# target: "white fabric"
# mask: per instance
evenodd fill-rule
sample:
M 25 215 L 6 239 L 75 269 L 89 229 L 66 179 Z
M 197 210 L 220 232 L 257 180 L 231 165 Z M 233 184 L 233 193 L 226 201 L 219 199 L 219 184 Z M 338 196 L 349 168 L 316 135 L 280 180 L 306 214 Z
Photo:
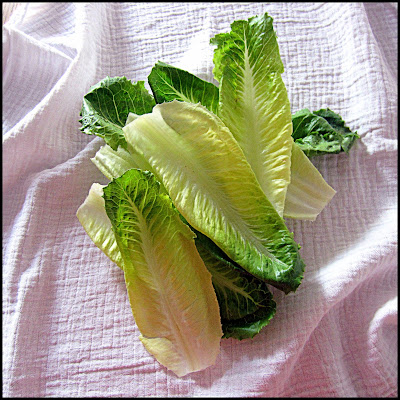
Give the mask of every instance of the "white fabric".
M 3 396 L 30 397 L 152 396 L 173 397 L 235 397 L 274 396 L 297 397 L 397 397 L 397 41 L 398 3 L 24 3 L 3 28 Z M 108 182 L 89 160 L 104 142 L 99 138 L 82 134 L 78 120 L 82 99 L 90 87 L 107 75 L 145 81 L 156 61 L 160 60 L 185 69 L 211 82 L 213 49 L 208 43 L 211 36 L 228 30 L 231 22 L 268 11 L 274 21 L 285 71 L 284 76 L 293 112 L 306 107 L 312 110 L 328 107 L 341 115 L 350 127 L 362 137 L 348 154 L 314 157 L 313 162 L 337 194 L 315 222 L 288 220 L 307 266 L 304 280 L 297 292 L 286 296 L 274 289 L 278 312 L 269 325 L 252 340 L 223 339 L 216 364 L 205 370 L 179 378 L 156 362 L 140 343 L 128 300 L 122 273 L 89 239 L 74 214 L 94 182 Z

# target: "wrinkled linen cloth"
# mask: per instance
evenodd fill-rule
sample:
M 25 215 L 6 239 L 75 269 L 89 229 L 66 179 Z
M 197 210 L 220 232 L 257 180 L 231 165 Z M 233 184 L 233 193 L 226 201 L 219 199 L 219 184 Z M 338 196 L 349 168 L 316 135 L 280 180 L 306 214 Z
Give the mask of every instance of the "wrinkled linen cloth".
M 20 6 L 3 29 L 3 396 L 24 397 L 91 397 L 95 396 L 226 397 L 397 397 L 397 264 L 397 66 L 398 14 L 396 3 L 27 3 Z M 79 115 L 83 97 L 90 87 L 108 75 L 146 81 L 152 67 L 159 59 L 213 82 L 213 49 L 208 40 L 217 33 L 229 31 L 232 21 L 267 12 L 273 17 L 285 71 L 283 75 L 293 112 L 303 108 L 314 110 L 328 107 L 341 115 L 351 129 L 361 135 L 349 154 L 327 155 L 311 159 L 328 183 L 338 192 L 315 221 L 286 220 L 298 243 L 307 269 L 300 289 L 288 295 L 273 289 L 277 307 L 276 317 L 255 338 L 246 340 L 223 339 L 216 363 L 207 369 L 179 378 L 158 363 L 142 346 L 129 304 L 123 273 L 95 246 L 75 217 L 93 182 L 108 183 L 90 160 L 103 144 L 103 139 L 80 132 Z

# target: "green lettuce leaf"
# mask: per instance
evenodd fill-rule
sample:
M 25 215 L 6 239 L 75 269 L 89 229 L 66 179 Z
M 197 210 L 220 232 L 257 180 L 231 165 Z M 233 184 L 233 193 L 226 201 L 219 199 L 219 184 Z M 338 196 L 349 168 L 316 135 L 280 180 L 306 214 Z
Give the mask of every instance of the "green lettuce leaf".
M 308 109 L 304 109 L 297 112 L 292 116 L 293 126 L 293 138 L 298 145 L 304 152 L 309 157 L 317 155 L 328 154 L 336 154 L 342 152 L 348 153 L 350 149 L 359 137 L 357 133 L 350 130 L 340 116 L 327 108 L 312 112 Z
M 251 274 L 287 292 L 296 290 L 302 279 L 304 264 L 299 255 L 299 247 L 288 230 L 284 222 L 263 192 L 242 151 L 230 132 L 220 119 L 200 104 L 173 101 L 155 106 L 152 112 L 141 116 L 123 128 L 127 142 L 148 161 L 156 177 L 164 186 L 177 209 L 193 228 L 208 236 L 230 258 Z
M 266 283 L 249 274 L 238 265 L 228 258 L 209 238 L 197 231 L 195 231 L 197 237 L 195 238 L 196 247 L 204 262 L 207 268 L 212 273 L 212 281 L 217 297 L 220 309 L 221 321 L 224 334 L 223 338 L 233 338 L 241 340 L 248 338 L 252 338 L 259 333 L 262 328 L 268 324 L 275 314 L 276 310 L 276 304 Z
M 188 72 L 159 61 L 156 63 L 148 77 L 148 81 L 155 99 L 158 104 L 175 100 L 179 100 L 194 103 L 200 102 L 203 106 L 207 107 L 211 112 L 217 113 L 219 97 L 219 92 L 217 87 L 213 84 L 203 80 Z
M 263 16 L 250 17 L 247 21 L 239 20 L 232 23 L 230 32 L 217 34 L 210 43 L 217 46 L 214 52 L 214 76 L 219 82 L 219 105 L 218 114 L 238 142 L 254 172 L 262 189 L 279 214 L 283 215 L 286 193 L 290 180 L 290 161 L 292 145 L 292 126 L 290 105 L 286 89 L 281 76 L 284 70 L 271 18 L 266 12 Z
M 126 149 L 126 143 L 122 129 L 126 122 L 129 112 L 139 115 L 151 112 L 155 102 L 153 98 L 145 88 L 143 80 L 134 84 L 125 77 L 107 77 L 91 88 L 89 92 L 84 96 L 83 103 L 80 115 L 81 129 L 85 134 L 96 135 L 102 137 L 105 141 L 114 151 L 120 146 Z
M 110 220 L 123 261 L 125 281 L 134 318 L 141 333 L 140 339 L 148 351 L 162 364 L 179 376 L 206 368 L 214 363 L 219 352 L 222 333 L 218 303 L 212 284 L 211 276 L 198 253 L 194 241 L 194 234 L 187 225 L 182 222 L 169 197 L 160 191 L 160 185 L 150 172 L 132 169 L 110 183 L 103 189 L 106 212 Z

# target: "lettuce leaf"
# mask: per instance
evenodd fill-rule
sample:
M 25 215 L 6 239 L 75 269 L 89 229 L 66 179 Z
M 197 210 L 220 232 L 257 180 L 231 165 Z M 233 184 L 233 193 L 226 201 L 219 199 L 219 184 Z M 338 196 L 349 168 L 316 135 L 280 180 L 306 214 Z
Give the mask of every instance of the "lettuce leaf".
M 348 153 L 358 137 L 357 132 L 353 132 L 346 126 L 344 120 L 337 114 L 328 108 L 312 112 L 308 109 L 304 109 L 297 112 L 293 115 L 293 138 L 298 145 L 304 152 L 309 157 L 317 155 L 328 154 L 336 154 L 342 152 Z
M 221 321 L 224 334 L 223 338 L 233 338 L 241 340 L 248 338 L 252 338 L 261 331 L 262 328 L 266 326 L 276 313 L 276 304 L 271 293 L 268 288 L 267 284 L 244 271 L 241 267 L 228 258 L 209 238 L 199 232 L 194 230 L 197 236 L 195 240 L 196 246 L 207 268 L 212 273 L 212 281 L 217 297 L 220 309 Z
M 301 149 L 299 145 L 295 142 L 292 147 L 291 160 L 292 165 L 291 172 L 291 181 L 288 187 L 285 202 L 284 217 L 305 220 L 315 220 L 320 213 L 331 200 L 336 192 L 324 179 L 320 173 L 313 165 L 309 159 Z
M 103 174 L 110 180 L 117 178 L 123 174 L 123 173 L 132 168 L 137 168 L 145 170 L 150 170 L 150 166 L 145 159 L 128 146 L 128 151 L 121 147 L 114 151 L 108 144 L 100 148 L 91 160 Z
M 151 112 L 155 102 L 153 98 L 144 86 L 144 82 L 140 81 L 134 84 L 125 77 L 107 77 L 91 88 L 89 92 L 84 96 L 80 121 L 82 125 L 80 129 L 86 134 L 101 136 L 105 141 L 113 150 L 117 150 L 119 146 L 126 149 L 127 146 L 122 129 L 130 112 L 139 115 Z
M 128 170 L 132 168 L 139 168 L 138 164 L 135 160 L 132 154 L 120 146 L 117 150 L 113 150 L 109 145 L 104 145 L 97 151 L 95 155 L 91 160 L 103 174 L 110 180 L 118 177 Z
M 206 235 L 229 257 L 252 275 L 273 285 L 287 293 L 296 290 L 301 281 L 304 268 L 304 264 L 299 255 L 299 247 L 288 230 L 284 222 L 263 192 L 242 151 L 230 132 L 220 119 L 200 104 L 174 101 L 154 106 L 152 113 L 141 116 L 123 128 L 127 142 L 148 161 L 156 177 L 164 186 L 177 209 L 193 228 Z
M 290 105 L 286 89 L 281 76 L 284 70 L 271 18 L 266 12 L 265 15 L 252 17 L 247 20 L 239 20 L 232 23 L 230 32 L 217 34 L 210 43 L 217 46 L 214 52 L 214 77 L 220 82 L 219 91 L 219 107 L 218 114 L 238 142 L 254 172 L 262 189 L 279 214 L 283 215 L 286 193 L 290 180 L 290 161 L 292 145 L 292 126 Z
M 103 190 L 104 186 L 97 183 L 93 183 L 90 189 L 89 193 L 84 202 L 77 210 L 77 217 L 83 227 L 96 246 L 101 250 L 115 263 L 123 270 L 123 261 L 121 253 L 117 244 L 110 220 L 107 215 L 105 209 L 105 203 L 103 197 Z
M 211 277 L 196 249 L 194 242 L 195 235 L 181 220 L 167 195 L 161 192 L 159 184 L 150 172 L 132 169 L 110 183 L 103 189 L 106 212 L 110 220 L 123 261 L 125 281 L 134 318 L 141 333 L 140 339 L 148 351 L 162 364 L 179 376 L 206 368 L 214 363 L 219 352 L 222 333 L 218 303 L 212 284 Z
M 218 88 L 213 84 L 203 80 L 188 72 L 159 61 L 156 63 L 148 77 L 148 81 L 157 104 L 174 100 L 179 100 L 194 103 L 200 103 L 214 113 L 217 113 L 218 108 L 219 94 Z

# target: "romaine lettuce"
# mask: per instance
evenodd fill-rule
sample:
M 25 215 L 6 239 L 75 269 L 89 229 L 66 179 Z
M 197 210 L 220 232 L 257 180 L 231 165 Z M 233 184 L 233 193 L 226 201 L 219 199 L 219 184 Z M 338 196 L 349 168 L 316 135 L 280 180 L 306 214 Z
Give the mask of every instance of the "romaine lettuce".
M 214 52 L 214 77 L 220 82 L 218 115 L 230 130 L 242 149 L 264 192 L 279 214 L 283 215 L 286 193 L 290 180 L 290 162 L 292 143 L 292 127 L 290 105 L 285 86 L 281 76 L 283 67 L 271 17 L 266 13 L 261 16 L 251 17 L 248 21 L 240 20 L 232 23 L 230 32 L 217 34 L 210 42 L 217 46 Z
M 217 115 L 219 98 L 219 90 L 214 84 L 207 82 L 188 72 L 159 61 L 156 63 L 148 77 L 148 81 L 154 96 L 155 100 L 158 104 L 175 100 L 179 100 L 194 103 L 200 103 Z
M 110 146 L 106 144 L 100 148 L 91 160 L 106 177 L 110 180 L 117 178 L 123 174 L 123 173 L 132 168 L 139 168 L 143 170 L 150 170 L 151 168 L 147 161 L 128 146 L 129 152 L 120 146 L 114 151 Z
M 180 376 L 205 368 L 213 363 L 218 353 L 220 337 L 253 338 L 275 315 L 276 305 L 266 283 L 271 284 L 287 293 L 296 290 L 303 278 L 304 264 L 299 255 L 299 247 L 288 230 L 282 217 L 314 220 L 335 193 L 306 156 L 348 151 L 358 136 L 347 128 L 340 116 L 327 109 L 311 112 L 306 109 L 292 115 L 286 89 L 282 79 L 283 67 L 271 17 L 266 14 L 234 22 L 230 32 L 217 34 L 210 42 L 216 46 L 214 53 L 214 77 L 220 83 L 218 87 L 185 71 L 160 62 L 156 63 L 148 78 L 153 96 L 145 89 L 143 80 L 134 84 L 125 77 L 105 78 L 92 88 L 84 98 L 81 113 L 82 132 L 102 137 L 106 143 L 91 160 L 111 182 L 106 186 L 93 184 L 86 199 L 77 212 L 77 217 L 95 244 L 123 270 L 133 313 L 144 345 L 159 361 Z
M 286 195 L 284 213 L 284 217 L 305 220 L 314 220 L 331 200 L 336 192 L 324 179 L 318 170 L 314 166 L 295 141 L 292 146 L 291 159 L 292 168 L 291 169 L 291 180 Z
M 265 326 L 266 326 L 275 314 L 276 310 L 276 304 L 266 283 L 248 273 L 226 256 L 226 254 L 207 237 L 194 229 L 196 235 L 195 244 L 208 270 L 211 272 L 213 284 L 217 297 L 220 309 L 221 321 L 224 334 L 223 338 L 227 338 L 232 337 L 240 340 L 254 337 Z
M 352 132 L 345 124 L 342 118 L 328 108 L 312 112 L 307 109 L 300 110 L 293 115 L 293 138 L 298 145 L 305 153 L 308 157 L 324 154 L 334 154 L 344 152 L 348 153 L 350 149 L 359 137 L 356 132 Z
M 211 276 L 198 253 L 194 241 L 194 234 L 187 225 L 182 222 L 169 197 L 160 191 L 160 185 L 150 172 L 132 169 L 110 183 L 103 189 L 106 212 L 110 220 L 123 261 L 123 269 L 130 302 L 135 321 L 141 333 L 140 339 L 146 348 L 162 364 L 180 376 L 206 368 L 214 363 L 219 352 L 222 333 L 218 302 L 212 284 Z
M 103 190 L 104 186 L 94 182 L 91 187 L 88 195 L 82 205 L 78 209 L 76 214 L 78 219 L 88 235 L 97 247 L 101 250 L 115 263 L 123 270 L 123 260 L 118 246 L 116 241 L 111 222 L 106 213 L 103 195 Z
M 102 137 L 109 146 L 115 151 L 120 146 L 126 149 L 126 142 L 122 130 L 125 123 L 130 112 L 140 115 L 150 112 L 155 104 L 155 101 L 144 86 L 144 82 L 140 81 L 134 84 L 125 77 L 107 77 L 91 88 L 90 91 L 84 96 L 80 121 L 82 125 L 81 130 L 87 134 L 93 134 Z

